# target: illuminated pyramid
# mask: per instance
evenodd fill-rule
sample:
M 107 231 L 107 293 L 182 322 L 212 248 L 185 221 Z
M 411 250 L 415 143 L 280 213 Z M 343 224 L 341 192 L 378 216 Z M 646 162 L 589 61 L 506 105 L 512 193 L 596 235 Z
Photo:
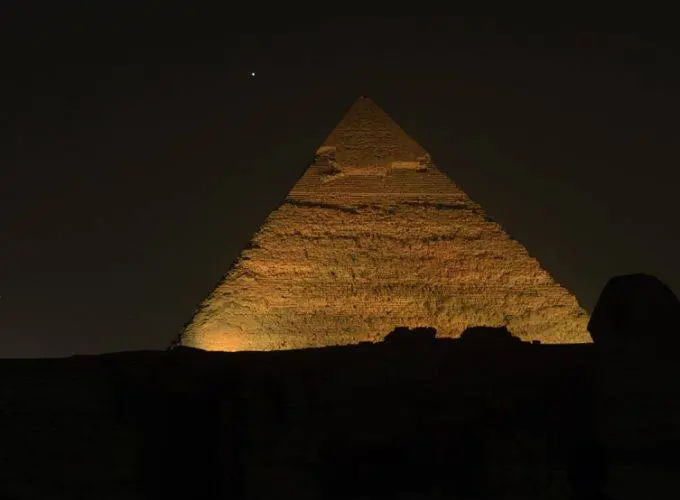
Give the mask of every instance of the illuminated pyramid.
M 522 245 L 507 235 L 485 212 L 432 163 L 430 156 L 370 99 L 359 98 L 316 153 L 315 160 L 292 189 L 283 204 L 270 215 L 226 276 L 202 305 L 179 339 L 180 344 L 210 350 L 274 350 L 336 345 L 379 340 L 397 326 L 434 326 L 442 337 L 457 337 L 469 325 L 505 325 L 517 337 L 549 343 L 574 343 L 591 342 L 586 329 L 587 315 L 571 293 L 556 283 Z

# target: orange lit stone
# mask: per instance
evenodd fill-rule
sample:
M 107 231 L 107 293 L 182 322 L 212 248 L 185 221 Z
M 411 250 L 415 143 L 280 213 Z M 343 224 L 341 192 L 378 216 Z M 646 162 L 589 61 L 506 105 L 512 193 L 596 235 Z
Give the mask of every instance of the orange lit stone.
M 433 165 L 429 155 L 370 100 L 361 97 L 319 149 L 315 160 L 289 193 L 284 203 L 269 216 L 231 271 L 206 300 L 180 338 L 180 344 L 211 350 L 270 350 L 325 346 L 379 340 L 397 326 L 435 326 L 439 336 L 456 337 L 469 325 L 505 326 L 521 339 L 555 343 L 591 342 L 586 330 L 587 316 L 572 294 L 555 282 L 521 244 L 514 240 L 442 172 Z

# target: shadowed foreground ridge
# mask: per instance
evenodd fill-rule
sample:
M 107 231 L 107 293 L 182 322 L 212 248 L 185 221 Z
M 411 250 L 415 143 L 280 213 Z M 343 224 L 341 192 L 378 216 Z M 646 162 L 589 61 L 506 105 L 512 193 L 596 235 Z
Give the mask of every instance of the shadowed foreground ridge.
M 225 351 L 290 349 L 348 344 L 381 339 L 397 325 L 435 327 L 440 337 L 456 337 L 471 325 L 505 326 L 519 338 L 547 343 L 579 343 L 591 341 L 586 329 L 587 316 L 572 294 L 556 283 L 522 245 L 507 235 L 484 211 L 432 163 L 431 157 L 370 99 L 360 98 L 317 151 L 313 162 L 292 189 L 283 204 L 270 215 L 226 276 L 202 305 L 179 339 L 181 345 Z

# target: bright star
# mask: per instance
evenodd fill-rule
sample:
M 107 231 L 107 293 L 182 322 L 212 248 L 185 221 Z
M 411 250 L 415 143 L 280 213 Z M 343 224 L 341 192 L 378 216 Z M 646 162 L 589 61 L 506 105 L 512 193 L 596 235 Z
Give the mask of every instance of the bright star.
M 256 73 L 255 72 L 251 72 L 250 75 L 251 77 L 255 77 Z

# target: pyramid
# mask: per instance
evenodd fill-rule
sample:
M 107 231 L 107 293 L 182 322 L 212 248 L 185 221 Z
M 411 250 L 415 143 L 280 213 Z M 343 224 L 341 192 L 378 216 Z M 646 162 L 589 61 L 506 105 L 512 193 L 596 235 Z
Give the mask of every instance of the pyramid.
M 290 191 L 282 205 L 272 212 L 216 289 L 205 300 L 178 340 L 181 345 L 224 351 L 293 349 L 378 341 L 397 326 L 434 326 L 440 337 L 458 337 L 468 325 L 506 326 L 517 337 L 549 343 L 582 343 L 591 341 L 586 329 L 588 317 L 572 294 L 555 282 L 519 242 L 515 241 L 433 163 L 430 156 L 369 98 L 359 98 L 317 151 L 313 162 Z

